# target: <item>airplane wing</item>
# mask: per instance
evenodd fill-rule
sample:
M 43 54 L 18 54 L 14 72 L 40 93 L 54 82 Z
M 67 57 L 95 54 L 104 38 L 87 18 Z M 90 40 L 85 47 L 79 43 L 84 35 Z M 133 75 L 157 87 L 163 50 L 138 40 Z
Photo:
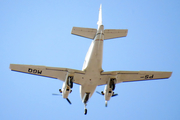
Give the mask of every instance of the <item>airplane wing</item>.
M 34 75 L 42 76 L 47 77 L 58 79 L 62 81 L 66 81 L 65 80 L 67 73 L 70 73 L 68 74 L 74 76 L 74 81 L 72 82 L 79 84 L 80 84 L 81 81 L 80 81 L 83 77 L 85 73 L 84 72 L 84 71 L 72 69 L 66 68 L 52 67 L 42 66 L 30 65 L 14 64 L 10 64 L 10 68 L 12 71 L 23 72 L 21 73 L 26 73 Z
M 108 83 L 107 82 L 109 79 L 114 77 L 117 80 L 116 83 L 127 82 L 140 81 L 149 80 L 164 79 L 169 78 L 171 76 L 172 72 L 167 72 L 151 71 L 111 71 L 107 72 L 103 72 L 101 73 L 102 79 L 101 77 L 101 82 L 99 82 L 99 85 L 103 85 Z

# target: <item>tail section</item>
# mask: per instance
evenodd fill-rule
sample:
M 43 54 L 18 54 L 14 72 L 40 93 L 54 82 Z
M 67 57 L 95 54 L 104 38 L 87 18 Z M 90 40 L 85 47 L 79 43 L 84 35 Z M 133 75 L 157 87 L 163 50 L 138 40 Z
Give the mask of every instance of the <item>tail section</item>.
M 122 37 L 126 37 L 128 32 L 128 29 L 105 29 L 104 32 L 104 40 L 109 39 Z
M 91 38 L 89 39 L 94 39 L 95 35 L 96 35 L 97 29 L 89 28 L 75 27 L 73 27 L 71 33 L 72 34 L 77 35 L 82 37 Z
M 99 12 L 99 18 L 97 24 L 99 29 L 99 25 L 100 27 L 102 24 L 102 5 L 100 5 Z
M 99 16 L 97 24 L 98 25 L 98 29 L 90 28 L 74 27 L 73 28 L 71 32 L 71 34 L 77 35 L 82 37 L 91 38 L 89 39 L 94 39 L 97 33 L 97 30 L 99 30 L 100 26 L 103 25 L 102 20 L 102 5 L 100 5 L 99 12 Z M 122 37 L 126 37 L 128 32 L 128 30 L 126 29 L 105 29 L 104 32 L 104 40 L 109 39 Z

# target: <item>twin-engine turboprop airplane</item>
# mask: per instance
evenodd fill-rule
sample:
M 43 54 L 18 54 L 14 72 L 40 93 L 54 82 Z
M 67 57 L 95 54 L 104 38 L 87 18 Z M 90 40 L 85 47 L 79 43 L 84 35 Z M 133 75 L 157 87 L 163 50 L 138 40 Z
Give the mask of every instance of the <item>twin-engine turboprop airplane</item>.
M 100 5 L 98 25 L 98 29 L 89 28 L 73 27 L 71 32 L 72 34 L 88 38 L 93 39 L 86 56 L 85 59 L 82 70 L 70 69 L 70 68 L 48 67 L 44 66 L 28 65 L 14 64 L 10 64 L 10 68 L 12 71 L 16 71 L 26 73 L 53 78 L 58 79 L 64 82 L 61 90 L 60 88 L 58 92 L 62 93 L 63 98 L 67 99 L 69 103 L 71 103 L 68 98 L 69 93 L 71 93 L 73 85 L 73 83 L 79 84 L 80 86 L 80 93 L 83 104 L 84 102 L 85 109 L 84 113 L 86 116 L 87 112 L 86 106 L 89 99 L 90 99 L 94 92 L 97 86 L 102 85 L 106 85 L 104 90 L 100 94 L 104 95 L 105 99 L 105 104 L 107 107 L 107 101 L 109 101 L 111 97 L 118 95 L 114 93 L 116 83 L 135 81 L 151 80 L 158 79 L 163 79 L 168 78 L 171 76 L 172 72 L 168 72 L 148 71 L 111 71 L 107 72 L 103 71 L 102 67 L 102 63 L 103 45 L 104 40 L 114 38 L 123 37 L 127 36 L 128 29 L 105 29 L 104 31 L 104 27 L 102 23 L 102 10 L 101 5 Z

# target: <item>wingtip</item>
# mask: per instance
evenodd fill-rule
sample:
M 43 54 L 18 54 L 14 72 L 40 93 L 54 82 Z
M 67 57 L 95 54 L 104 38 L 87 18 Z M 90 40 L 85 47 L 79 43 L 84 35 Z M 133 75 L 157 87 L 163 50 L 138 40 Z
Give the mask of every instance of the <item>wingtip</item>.
M 169 79 L 172 75 L 172 72 L 169 72 Z
M 12 70 L 15 65 L 16 64 L 10 64 L 9 67 L 10 70 Z

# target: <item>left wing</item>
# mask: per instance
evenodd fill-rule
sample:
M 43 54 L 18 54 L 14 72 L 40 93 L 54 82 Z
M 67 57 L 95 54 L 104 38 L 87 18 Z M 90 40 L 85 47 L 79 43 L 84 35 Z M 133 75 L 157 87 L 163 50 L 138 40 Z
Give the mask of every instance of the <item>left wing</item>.
M 47 77 L 58 79 L 62 81 L 66 81 L 65 80 L 67 73 L 72 76 L 74 76 L 74 81 L 72 82 L 79 84 L 81 83 L 81 79 L 82 79 L 85 73 L 84 72 L 84 71 L 72 69 L 67 68 L 51 67 L 42 66 L 30 65 L 14 64 L 10 64 L 10 68 L 12 71 L 23 72 L 21 73 L 26 73 L 34 75 L 42 76 Z
M 111 71 L 107 72 L 103 72 L 101 73 L 101 77 L 102 81 L 99 82 L 99 85 L 103 85 L 108 83 L 106 82 L 111 78 L 116 78 L 116 83 L 126 82 L 139 81 L 149 80 L 164 79 L 169 78 L 171 76 L 172 72 L 167 72 L 151 71 Z

